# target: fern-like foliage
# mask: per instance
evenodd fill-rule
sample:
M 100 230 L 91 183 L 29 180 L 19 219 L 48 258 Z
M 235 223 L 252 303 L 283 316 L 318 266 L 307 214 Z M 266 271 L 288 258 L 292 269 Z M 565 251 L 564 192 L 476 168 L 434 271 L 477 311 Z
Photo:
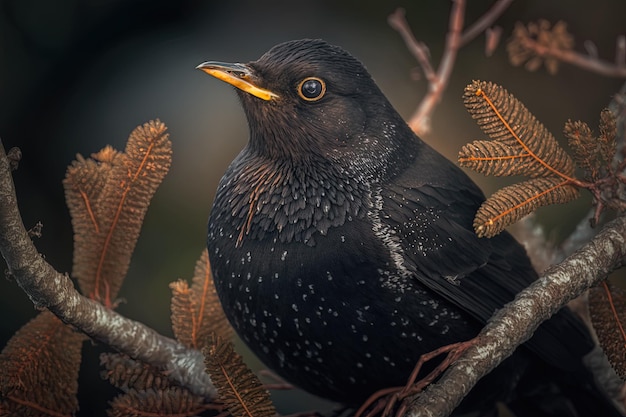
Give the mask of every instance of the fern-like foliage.
M 108 147 L 86 159 L 79 155 L 68 169 L 64 183 L 66 198 L 72 219 L 75 246 L 72 276 L 77 279 L 83 293 L 111 307 L 129 267 L 130 258 L 137 240 L 144 216 L 152 196 L 168 171 L 171 161 L 171 144 L 164 124 L 157 120 L 138 127 L 131 133 L 124 152 L 118 152 Z
M 607 280 L 599 286 L 594 288 L 589 291 L 589 307 L 592 323 L 601 345 L 611 364 L 621 379 L 626 381 L 626 291 L 610 284 Z
M 193 416 L 207 409 L 222 409 L 224 405 L 215 403 L 206 403 L 203 397 L 196 396 L 183 388 L 172 386 L 166 375 L 158 369 L 120 354 L 102 354 L 101 361 L 105 368 L 101 375 L 124 393 L 111 402 L 109 416 L 132 416 L 141 415 L 168 416 L 173 414 L 177 416 Z M 205 248 L 196 264 L 191 287 L 183 279 L 169 284 L 172 291 L 172 326 L 177 340 L 190 348 L 197 349 L 208 347 L 215 332 L 226 339 L 231 339 L 233 331 L 227 321 L 216 293 L 210 269 L 208 253 Z M 234 355 L 225 359 L 233 359 L 241 363 L 241 359 Z M 231 364 L 223 364 L 226 369 Z
M 564 130 L 564 134 L 568 141 L 569 146 L 573 151 L 575 159 L 578 165 L 584 172 L 584 177 L 589 180 L 598 180 L 602 161 L 598 157 L 599 144 L 588 125 L 581 121 L 574 121 L 568 120 L 565 125 Z
M 0 416 L 18 416 L 49 417 L 72 416 L 78 409 L 77 391 L 78 387 L 78 374 L 81 361 L 81 348 L 86 336 L 71 329 L 50 312 L 44 311 L 20 329 L 11 339 L 0 354 Z
M 553 26 L 546 20 L 542 19 L 537 22 L 532 22 L 527 25 L 518 22 L 513 31 L 511 40 L 507 44 L 507 50 L 511 64 L 517 66 L 524 64 L 526 69 L 530 71 L 534 71 L 540 68 L 543 64 L 549 73 L 553 75 L 557 73 L 559 65 L 559 60 L 551 56 L 545 56 L 540 51 L 551 50 L 567 51 L 572 49 L 574 45 L 574 41 L 573 37 L 567 30 L 566 22 L 560 21 Z
M 105 368 L 101 375 L 124 393 L 114 398 L 107 413 L 112 417 L 151 416 L 166 416 L 188 417 L 196 416 L 207 409 L 220 409 L 221 406 L 205 402 L 204 398 L 194 394 L 182 387 L 173 386 L 165 374 L 152 366 L 134 360 L 125 355 L 113 353 L 106 353 L 101 355 L 101 363 Z
M 195 396 L 188 391 L 180 387 L 171 387 L 164 390 L 154 389 L 140 390 L 130 389 L 125 395 L 116 397 L 111 403 L 111 408 L 107 411 L 108 417 L 130 417 L 147 416 L 156 417 L 160 416 L 167 417 L 188 417 L 196 416 L 209 409 L 217 409 L 214 405 L 204 403 L 200 397 Z
M 100 355 L 100 362 L 104 369 L 101 373 L 102 379 L 107 379 L 110 383 L 124 392 L 128 392 L 132 389 L 140 391 L 149 389 L 158 390 L 163 390 L 169 387 L 171 384 L 166 375 L 157 369 L 147 364 L 135 360 L 125 355 L 116 353 L 104 353 Z
M 583 171 L 583 178 L 587 181 L 594 182 L 610 173 L 612 166 L 611 162 L 614 158 L 616 150 L 616 132 L 617 128 L 614 116 L 610 110 L 604 109 L 601 113 L 599 126 L 600 132 L 596 137 L 586 122 L 568 120 L 565 125 L 564 134 L 568 141 L 569 145 L 573 150 L 576 163 Z
M 545 176 L 550 174 L 562 177 L 566 179 L 572 176 L 574 172 L 574 164 L 572 159 L 558 143 L 554 137 L 532 114 L 524 105 L 505 89 L 493 83 L 479 81 L 475 81 L 466 87 L 464 95 L 464 103 L 469 113 L 486 135 L 490 137 L 492 141 L 506 147 L 507 154 L 512 153 L 523 163 L 516 163 L 517 174 L 533 177 Z M 474 155 L 471 153 L 466 155 L 459 155 L 460 163 L 471 162 Z M 508 172 L 503 175 L 512 175 Z
M 529 165 L 532 165 L 533 160 L 531 155 L 522 151 L 516 146 L 511 146 L 505 143 L 497 141 L 481 140 L 476 140 L 469 144 L 464 145 L 459 154 L 459 161 L 463 166 L 486 175 L 500 176 L 511 175 L 523 175 L 529 171 Z
M 617 124 L 615 115 L 607 108 L 604 108 L 601 113 L 599 126 L 600 132 L 598 139 L 600 143 L 599 155 L 601 159 L 609 162 L 609 166 L 613 162 L 617 148 Z
M 523 175 L 531 178 L 527 181 L 504 188 L 493 195 L 481 206 L 474 220 L 474 227 L 477 234 L 482 237 L 491 237 L 501 232 L 504 228 L 540 207 L 550 204 L 565 203 L 578 197 L 577 181 L 574 177 L 574 162 L 553 136 L 531 113 L 522 103 L 500 86 L 489 82 L 475 81 L 466 87 L 464 95 L 465 106 L 478 125 L 492 141 L 479 140 L 464 146 L 458 154 L 459 165 L 473 169 L 486 175 Z
M 263 387 L 256 375 L 246 366 L 241 357 L 234 350 L 232 343 L 228 341 L 224 341 L 218 337 L 213 337 L 210 344 L 204 349 L 206 369 L 218 391 L 220 400 L 233 417 L 272 417 L 277 413 L 271 401 L 269 394 Z
M 535 178 L 503 188 L 495 193 L 483 203 L 476 215 L 473 224 L 476 231 L 479 235 L 491 236 L 494 231 L 501 231 L 508 222 L 512 223 L 529 214 L 538 207 L 570 201 L 578 197 L 578 190 L 572 186 L 568 186 L 567 182 L 557 177 L 547 177 L 545 178 Z
M 74 258 L 73 273 L 83 293 L 111 307 L 127 270 L 143 219 L 152 195 L 167 172 L 171 161 L 171 147 L 165 127 L 160 121 L 152 121 L 133 130 L 123 154 L 108 146 L 88 159 L 79 156 L 68 169 L 64 184 L 74 232 Z M 14 335 L 0 355 L 0 415 L 31 416 L 71 416 L 78 410 L 77 393 L 82 343 L 87 337 L 65 325 L 50 312 L 43 312 Z M 123 370 L 119 359 L 108 377 L 120 384 L 125 380 L 128 386 L 142 382 L 144 388 L 159 389 L 164 386 L 155 383 L 164 377 L 139 365 L 126 362 Z
M 209 259 L 207 250 L 205 249 L 196 263 L 191 288 L 186 281 L 180 280 L 169 284 L 172 291 L 171 317 L 173 330 L 177 340 L 190 348 L 201 349 L 205 347 L 211 334 L 216 334 L 223 340 L 229 340 L 233 334 L 233 330 L 227 320 L 216 292 L 211 272 Z

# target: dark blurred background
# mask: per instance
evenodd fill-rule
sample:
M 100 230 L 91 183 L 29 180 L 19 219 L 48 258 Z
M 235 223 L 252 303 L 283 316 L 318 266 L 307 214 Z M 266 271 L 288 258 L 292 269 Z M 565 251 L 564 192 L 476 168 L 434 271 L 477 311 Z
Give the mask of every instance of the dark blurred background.
M 386 17 L 398 7 L 404 7 L 416 37 L 429 45 L 435 65 L 439 60 L 445 40 L 450 2 L 441 0 L 419 1 L 309 1 L 91 0 L 0 0 L 0 135 L 6 149 L 18 145 L 24 156 L 14 176 L 25 226 L 43 222 L 43 236 L 34 242 L 49 262 L 61 272 L 71 272 L 72 232 L 61 183 L 67 166 L 78 153 L 87 156 L 108 144 L 122 150 L 132 128 L 157 117 L 168 125 L 174 151 L 171 170 L 155 197 L 146 218 L 121 297 L 125 298 L 118 311 L 170 336 L 168 282 L 191 276 L 195 261 L 204 246 L 206 222 L 217 182 L 230 161 L 246 143 L 248 128 L 232 88 L 193 68 L 204 60 L 251 61 L 278 42 L 305 37 L 322 38 L 342 46 L 363 61 L 399 112 L 408 119 L 425 91 L 426 83 L 411 76 L 416 64 L 397 33 L 388 26 Z M 584 120 L 595 128 L 601 111 L 625 80 L 607 78 L 562 64 L 556 77 L 542 69 L 534 73 L 509 65 L 503 42 L 490 59 L 485 56 L 483 35 L 460 51 L 448 89 L 433 116 L 432 132 L 423 138 L 452 160 L 463 143 L 482 137 L 460 101 L 464 86 L 476 78 L 497 82 L 516 95 L 558 138 L 567 118 Z M 626 2 L 611 0 L 532 0 L 515 2 L 498 21 L 507 39 L 516 21 L 529 22 L 541 18 L 566 21 L 580 51 L 585 40 L 593 40 L 601 57 L 613 61 L 616 37 L 626 31 Z M 36 313 L 31 302 L 11 280 L 0 280 L 0 347 Z M 86 357 L 81 376 L 81 415 L 102 416 L 112 389 L 98 377 L 97 352 L 103 348 L 86 342 L 84 352 Z M 589 208 L 589 198 L 567 205 L 540 210 L 540 220 L 556 240 L 566 235 Z M 278 395 L 279 411 L 284 414 L 319 406 L 291 392 Z M 494 1 L 468 0 L 466 22 L 471 23 L 491 6 Z M 489 194 L 505 182 L 473 176 Z

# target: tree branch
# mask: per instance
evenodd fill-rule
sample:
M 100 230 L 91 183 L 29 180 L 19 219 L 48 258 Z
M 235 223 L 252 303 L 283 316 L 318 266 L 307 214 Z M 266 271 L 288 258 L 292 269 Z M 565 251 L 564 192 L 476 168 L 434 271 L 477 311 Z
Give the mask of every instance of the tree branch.
M 405 17 L 405 9 L 399 8 L 388 17 L 388 24 L 401 35 L 408 49 L 418 62 L 421 67 L 428 82 L 428 91 L 408 121 L 409 126 L 418 134 L 424 134 L 430 132 L 430 119 L 435 107 L 439 102 L 448 83 L 459 49 L 491 26 L 510 4 L 514 0 L 499 0 L 480 18 L 463 33 L 463 28 L 465 8 L 465 0 L 453 0 L 453 5 L 450 13 L 449 26 L 445 47 L 437 71 L 433 69 L 428 48 L 423 42 L 417 41 L 408 24 Z
M 430 82 L 434 82 L 436 75 L 430 61 L 430 54 L 428 48 L 423 42 L 417 41 L 406 19 L 406 14 L 404 8 L 398 8 L 392 14 L 388 16 L 388 22 L 391 27 L 398 32 L 403 39 L 407 48 L 417 61 L 421 67 L 426 79 Z
M 24 227 L 18 207 L 17 199 L 11 174 L 10 162 L 0 140 L 0 233 L 0 251 L 6 262 L 10 273 L 37 308 L 47 308 L 64 322 L 75 327 L 92 338 L 134 358 L 164 370 L 171 380 L 197 394 L 211 399 L 216 397 L 216 392 L 204 368 L 203 355 L 198 351 L 188 349 L 176 341 L 161 335 L 141 323 L 126 318 L 96 302 L 79 294 L 69 277 L 56 271 L 38 252 Z
M 534 260 L 533 265 L 539 266 L 538 271 L 544 271 L 542 278 L 518 295 L 515 301 L 498 312 L 481 333 L 481 341 L 456 362 L 440 380 L 414 401 L 407 415 L 414 416 L 432 416 L 447 415 L 462 399 L 476 382 L 508 356 L 533 333 L 537 326 L 570 300 L 585 292 L 586 288 L 604 279 L 609 272 L 621 266 L 626 250 L 626 218 L 622 217 L 608 224 L 600 231 L 590 226 L 590 220 L 595 215 L 592 208 L 568 238 L 557 248 L 547 246 L 542 230 L 537 230 L 533 219 L 521 222 L 522 239 L 531 255 L 538 250 L 539 256 L 531 256 Z M 626 82 L 608 106 L 616 116 L 618 149 L 622 148 L 626 139 Z M 598 362 L 601 356 L 602 363 L 589 365 L 594 372 L 605 372 L 608 364 L 602 352 L 595 352 L 586 359 Z M 598 381 L 606 390 L 614 383 L 613 376 L 600 375 Z M 537 310 L 541 311 L 541 317 L 521 323 L 514 321 L 520 317 L 533 316 Z M 536 308 L 532 311 L 526 309 L 532 305 Z M 550 306 L 546 311 L 543 306 Z
M 497 0 L 488 11 L 465 30 L 461 38 L 461 46 L 464 46 L 486 30 L 490 28 L 509 6 L 513 0 Z
M 429 83 L 427 93 L 423 98 L 414 114 L 409 118 L 408 123 L 412 130 L 418 134 L 428 133 L 430 129 L 430 117 L 436 105 L 440 100 L 449 79 L 459 47 L 465 7 L 465 0 L 454 0 L 452 10 L 450 14 L 450 29 L 447 35 L 445 48 L 440 62 L 439 69 L 435 72 L 430 62 L 429 51 L 425 44 L 416 40 L 406 20 L 404 9 L 399 8 L 389 16 L 388 21 L 391 26 L 400 33 L 409 49 L 413 54 L 422 68 Z
M 511 354 L 518 346 L 526 341 L 538 326 L 569 301 L 584 293 L 588 288 L 605 279 L 608 274 L 623 265 L 626 257 L 626 217 L 620 217 L 610 223 L 587 244 L 560 264 L 548 268 L 540 279 L 517 295 L 515 300 L 496 313 L 479 335 L 480 342 L 472 347 L 449 368 L 438 383 L 429 386 L 425 392 L 416 397 L 405 415 L 412 417 L 444 417 L 451 413 L 481 377 L 485 375 Z
M 576 66 L 582 69 L 608 77 L 619 78 L 626 78 L 626 66 L 622 61 L 623 47 L 624 41 L 618 40 L 618 44 L 615 63 L 608 62 L 591 55 L 586 55 L 575 51 L 546 46 L 529 37 L 524 37 L 519 40 L 524 48 L 534 52 L 537 56 L 554 58 L 565 63 Z

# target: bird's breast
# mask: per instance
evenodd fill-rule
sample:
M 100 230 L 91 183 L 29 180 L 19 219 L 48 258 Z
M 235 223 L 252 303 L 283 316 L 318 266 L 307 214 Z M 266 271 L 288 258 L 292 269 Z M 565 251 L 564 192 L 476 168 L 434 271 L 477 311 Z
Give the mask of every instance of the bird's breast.
M 301 242 L 311 246 L 315 245 L 315 235 L 326 235 L 331 227 L 338 227 L 351 220 L 364 217 L 370 204 L 369 197 L 369 185 L 345 174 L 340 174 L 320 163 L 295 167 L 287 163 L 253 161 L 243 165 L 237 159 L 220 182 L 211 215 L 210 222 L 229 229 L 228 234 L 235 236 L 237 246 L 241 246 L 244 240 L 254 240 L 265 239 L 266 235 L 282 242 Z
M 245 188 L 235 180 L 226 178 L 220 187 L 209 223 L 208 244 L 211 265 L 218 294 L 231 324 L 263 362 L 289 380 L 310 391 L 326 397 L 345 400 L 353 395 L 355 399 L 377 388 L 401 384 L 419 355 L 466 334 L 471 328 L 460 314 L 420 285 L 417 281 L 398 269 L 399 259 L 392 256 L 386 242 L 377 237 L 382 233 L 377 202 L 371 203 L 372 190 L 359 191 L 357 184 L 328 185 L 326 177 L 302 184 L 302 179 L 294 178 L 286 182 L 274 182 L 277 177 L 258 178 Z

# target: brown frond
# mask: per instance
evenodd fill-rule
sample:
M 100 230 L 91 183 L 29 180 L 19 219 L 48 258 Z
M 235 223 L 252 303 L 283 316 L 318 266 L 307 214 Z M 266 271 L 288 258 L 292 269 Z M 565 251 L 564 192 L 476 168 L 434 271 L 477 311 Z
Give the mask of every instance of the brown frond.
M 231 342 L 223 341 L 218 337 L 213 337 L 208 347 L 204 349 L 206 369 L 218 391 L 219 397 L 233 417 L 273 417 L 276 411 L 270 399 L 269 393 L 265 390 L 256 375 L 246 366 L 241 357 L 235 351 Z
M 138 237 L 143 219 L 151 198 L 167 172 L 171 162 L 171 144 L 164 124 L 157 120 L 149 122 L 136 128 L 130 135 L 125 152 L 119 153 L 108 147 L 86 160 L 80 156 L 68 169 L 64 184 L 75 233 L 74 266 L 72 274 L 78 281 L 83 293 L 110 306 L 117 294 L 128 269 L 130 258 Z
M 586 180 L 592 182 L 596 181 L 610 172 L 616 150 L 616 132 L 617 128 L 615 118 L 612 112 L 608 109 L 604 109 L 601 113 L 599 125 L 600 135 L 595 137 L 589 126 L 585 123 L 581 121 L 574 121 L 568 120 L 565 125 L 564 134 L 567 138 L 570 146 L 574 151 L 574 157 L 577 165 L 584 170 Z
M 565 125 L 564 130 L 564 135 L 568 140 L 569 147 L 574 151 L 574 159 L 576 163 L 584 172 L 585 178 L 592 180 L 596 180 L 599 174 L 600 164 L 598 157 L 599 142 L 595 137 L 587 124 L 581 121 L 574 121 L 568 120 Z
M 78 409 L 77 393 L 78 387 L 78 375 L 81 359 L 81 348 L 86 336 L 73 330 L 48 311 L 44 311 L 20 329 L 10 340 L 0 354 L 0 410 L 14 416 L 72 416 Z
M 508 186 L 496 192 L 483 203 L 479 209 L 474 220 L 474 229 L 479 237 L 492 237 L 496 235 L 509 225 L 542 206 L 569 202 L 578 197 L 578 189 L 571 185 L 567 181 L 557 177 L 548 177 L 544 178 L 535 178 L 516 184 Z
M 506 48 L 512 65 L 517 66 L 521 65 L 525 63 L 525 68 L 530 71 L 534 71 L 540 68 L 542 64 L 545 65 L 547 71 L 553 75 L 557 73 L 559 64 L 558 60 L 552 56 L 546 56 L 540 51 L 551 50 L 571 50 L 574 45 L 574 41 L 573 37 L 567 30 L 567 26 L 565 22 L 559 21 L 552 27 L 548 21 L 544 20 L 540 20 L 537 22 L 532 22 L 527 25 L 517 22 Z
M 186 346 L 195 348 L 194 343 L 195 342 L 194 333 L 196 327 L 195 318 L 196 320 L 195 306 L 192 300 L 191 291 L 187 282 L 182 279 L 168 284 L 172 292 L 171 309 L 171 319 L 174 335 L 177 340 Z
M 211 271 L 210 262 L 206 248 L 202 253 L 196 264 L 192 281 L 192 296 L 198 308 L 196 324 L 198 328 L 196 332 L 197 347 L 200 348 L 206 344 L 213 333 L 223 340 L 230 340 L 234 334 L 234 330 L 230 325 L 225 315 L 220 301 L 216 291 Z
M 623 290 L 604 281 L 600 286 L 590 289 L 589 294 L 589 306 L 592 323 L 598 337 L 601 346 L 608 358 L 611 364 L 621 378 L 626 381 L 626 292 Z
M 598 139 L 600 143 L 600 159 L 609 165 L 613 161 L 616 150 L 616 145 L 617 127 L 615 115 L 608 108 L 604 108 L 601 113 L 599 126 L 600 134 Z
M 514 66 L 519 66 L 530 59 L 533 55 L 532 51 L 523 45 L 523 40 L 527 39 L 530 35 L 526 26 L 520 22 L 516 22 L 513 30 L 511 39 L 507 43 L 506 47 L 509 57 L 510 63 Z
M 76 278 L 83 295 L 92 292 L 94 280 L 87 272 L 88 266 L 97 264 L 99 254 L 94 251 L 84 250 L 90 246 L 90 239 L 101 233 L 99 221 L 97 217 L 96 208 L 101 193 L 119 154 L 109 146 L 108 146 L 96 154 L 92 154 L 90 160 L 78 155 L 68 168 L 63 182 L 65 190 L 66 202 L 71 216 L 74 235 L 74 269 L 72 275 Z M 100 155 L 107 155 L 107 158 L 100 159 Z
M 522 175 L 529 171 L 528 165 L 532 164 L 533 160 L 529 153 L 520 152 L 519 147 L 513 147 L 501 142 L 484 140 L 478 140 L 468 144 L 464 145 L 458 155 L 458 161 L 460 166 L 468 168 L 485 175 L 501 176 L 518 175 Z
M 207 251 L 205 248 L 196 264 L 190 289 L 186 281 L 180 280 L 169 284 L 172 291 L 172 326 L 177 340 L 189 347 L 196 349 L 202 349 L 208 342 L 210 334 L 215 334 L 225 341 L 232 338 L 233 330 L 225 316 L 215 289 Z
M 129 390 L 126 394 L 118 396 L 110 403 L 111 407 L 107 412 L 109 417 L 165 416 L 170 417 L 174 416 L 178 417 L 195 416 L 206 410 L 218 408 L 214 405 L 205 403 L 202 397 L 197 396 L 182 387 L 171 387 L 164 390 L 150 389 L 143 391 L 138 391 L 134 389 Z
M 127 393 L 130 389 L 143 390 L 149 389 L 162 390 L 170 386 L 169 379 L 159 370 L 147 364 L 135 360 L 125 355 L 116 353 L 104 353 L 100 355 L 100 364 L 104 366 L 104 370 L 100 373 L 102 378 L 108 380 L 111 384 Z
M 565 150 L 561 148 L 553 136 L 530 112 L 523 104 L 503 88 L 490 82 L 475 81 L 466 87 L 464 94 L 464 103 L 472 117 L 491 141 L 475 141 L 463 147 L 458 159 L 461 166 L 467 167 L 487 175 L 524 175 L 532 178 L 527 181 L 507 187 L 497 192 L 482 204 L 474 219 L 474 228 L 479 237 L 491 237 L 499 233 L 506 227 L 543 205 L 569 202 L 578 196 L 577 188 L 582 183 L 574 177 L 574 163 Z M 582 146 L 581 135 L 575 135 L 580 153 L 587 152 Z
M 574 165 L 572 160 L 562 147 L 561 148 L 553 136 L 531 113 L 522 103 L 500 86 L 491 82 L 475 81 L 466 87 L 464 94 L 464 103 L 469 113 L 486 135 L 492 139 L 518 151 L 520 155 L 530 155 L 529 159 L 524 158 L 524 165 L 513 171 L 532 177 L 554 175 L 573 182 Z

